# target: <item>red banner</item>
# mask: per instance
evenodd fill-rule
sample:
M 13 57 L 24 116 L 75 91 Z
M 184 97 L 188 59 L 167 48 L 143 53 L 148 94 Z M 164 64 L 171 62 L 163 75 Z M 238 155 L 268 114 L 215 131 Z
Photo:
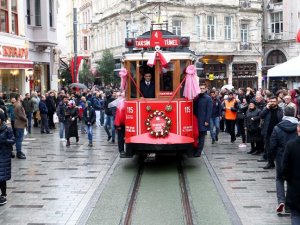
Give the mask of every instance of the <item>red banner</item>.
M 75 81 L 74 72 L 74 57 L 72 58 L 70 66 L 71 74 L 72 82 L 74 83 L 78 83 L 78 72 L 80 71 L 78 71 L 81 61 L 83 58 L 83 56 L 77 56 L 76 71 L 76 79 Z

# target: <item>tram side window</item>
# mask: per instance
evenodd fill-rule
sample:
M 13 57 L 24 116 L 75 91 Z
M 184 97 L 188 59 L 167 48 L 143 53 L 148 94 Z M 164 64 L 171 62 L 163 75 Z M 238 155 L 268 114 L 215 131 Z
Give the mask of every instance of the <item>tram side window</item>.
M 132 77 L 136 84 L 137 84 L 136 68 L 136 62 L 134 61 L 135 62 L 131 62 L 130 65 L 130 76 L 132 76 Z M 137 96 L 137 92 L 136 87 L 133 81 L 130 79 L 131 84 L 130 87 L 131 85 L 130 96 L 132 98 L 136 98 Z
M 164 68 L 165 67 L 161 67 L 160 74 L 160 91 L 173 91 L 173 80 L 174 68 L 172 63 L 170 63 L 169 62 L 168 67 Z

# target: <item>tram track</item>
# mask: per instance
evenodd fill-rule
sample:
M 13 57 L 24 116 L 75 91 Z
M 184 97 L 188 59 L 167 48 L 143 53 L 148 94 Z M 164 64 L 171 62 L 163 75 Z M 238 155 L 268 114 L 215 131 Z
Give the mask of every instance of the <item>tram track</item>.
M 175 170 L 177 169 L 178 182 L 181 198 L 181 205 L 185 222 L 186 225 L 194 225 L 192 205 L 191 203 L 188 185 L 186 178 L 185 172 L 181 160 L 177 160 Z M 136 206 L 139 193 L 141 186 L 141 185 L 143 174 L 146 168 L 145 162 L 143 161 L 144 162 L 140 162 L 139 169 L 138 167 L 137 173 L 133 182 L 133 186 L 129 197 L 124 219 L 122 224 L 127 225 L 132 225 L 134 211 Z

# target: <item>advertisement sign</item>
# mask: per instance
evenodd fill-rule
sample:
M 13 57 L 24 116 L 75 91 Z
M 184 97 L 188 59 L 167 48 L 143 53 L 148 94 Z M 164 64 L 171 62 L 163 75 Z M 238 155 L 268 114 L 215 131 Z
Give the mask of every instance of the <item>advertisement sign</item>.
M 180 123 L 179 127 L 181 128 L 181 135 L 184 136 L 193 137 L 193 109 L 192 102 L 190 101 L 182 101 L 179 103 L 180 115 L 181 118 L 179 119 Z
M 125 130 L 126 138 L 133 137 L 131 136 L 136 136 L 138 131 L 138 124 L 137 114 L 138 116 L 137 107 L 137 102 L 135 102 L 125 101 Z

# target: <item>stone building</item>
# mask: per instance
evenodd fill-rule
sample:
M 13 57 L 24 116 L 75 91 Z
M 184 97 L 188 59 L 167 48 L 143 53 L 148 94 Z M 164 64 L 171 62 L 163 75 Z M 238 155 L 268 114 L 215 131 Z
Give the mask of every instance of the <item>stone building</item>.
M 263 54 L 261 41 L 263 16 L 262 18 L 262 1 L 234 0 L 199 0 L 165 1 L 139 0 L 125 1 L 127 0 L 114 0 L 110 1 L 102 0 L 93 0 L 92 29 L 92 62 L 96 62 L 100 59 L 104 49 L 110 49 L 116 59 L 121 58 L 122 53 L 126 50 L 124 46 L 124 41 L 126 37 L 136 37 L 150 29 L 150 22 L 157 19 L 160 12 L 160 18 L 168 23 L 168 30 L 178 35 L 185 36 L 189 36 L 191 44 L 190 48 L 198 55 L 199 59 L 204 65 L 204 74 L 200 79 L 205 82 L 211 87 L 220 87 L 226 84 L 232 84 L 237 87 L 246 87 L 248 86 L 257 88 L 262 86 L 262 58 Z
M 296 43 L 296 38 L 297 32 L 300 28 L 300 1 L 286 0 L 287 1 L 279 0 L 264 0 L 264 29 L 263 36 L 264 34 L 263 43 L 264 56 L 263 59 L 263 79 L 264 83 L 267 83 L 267 70 L 275 66 L 274 65 L 282 63 L 296 56 L 300 55 L 300 47 L 299 43 Z M 296 82 L 296 77 L 291 78 L 285 77 L 279 77 L 275 78 L 270 78 L 269 83 L 269 87 L 272 89 L 276 89 L 281 87 L 294 88 L 299 87 L 299 82 Z

